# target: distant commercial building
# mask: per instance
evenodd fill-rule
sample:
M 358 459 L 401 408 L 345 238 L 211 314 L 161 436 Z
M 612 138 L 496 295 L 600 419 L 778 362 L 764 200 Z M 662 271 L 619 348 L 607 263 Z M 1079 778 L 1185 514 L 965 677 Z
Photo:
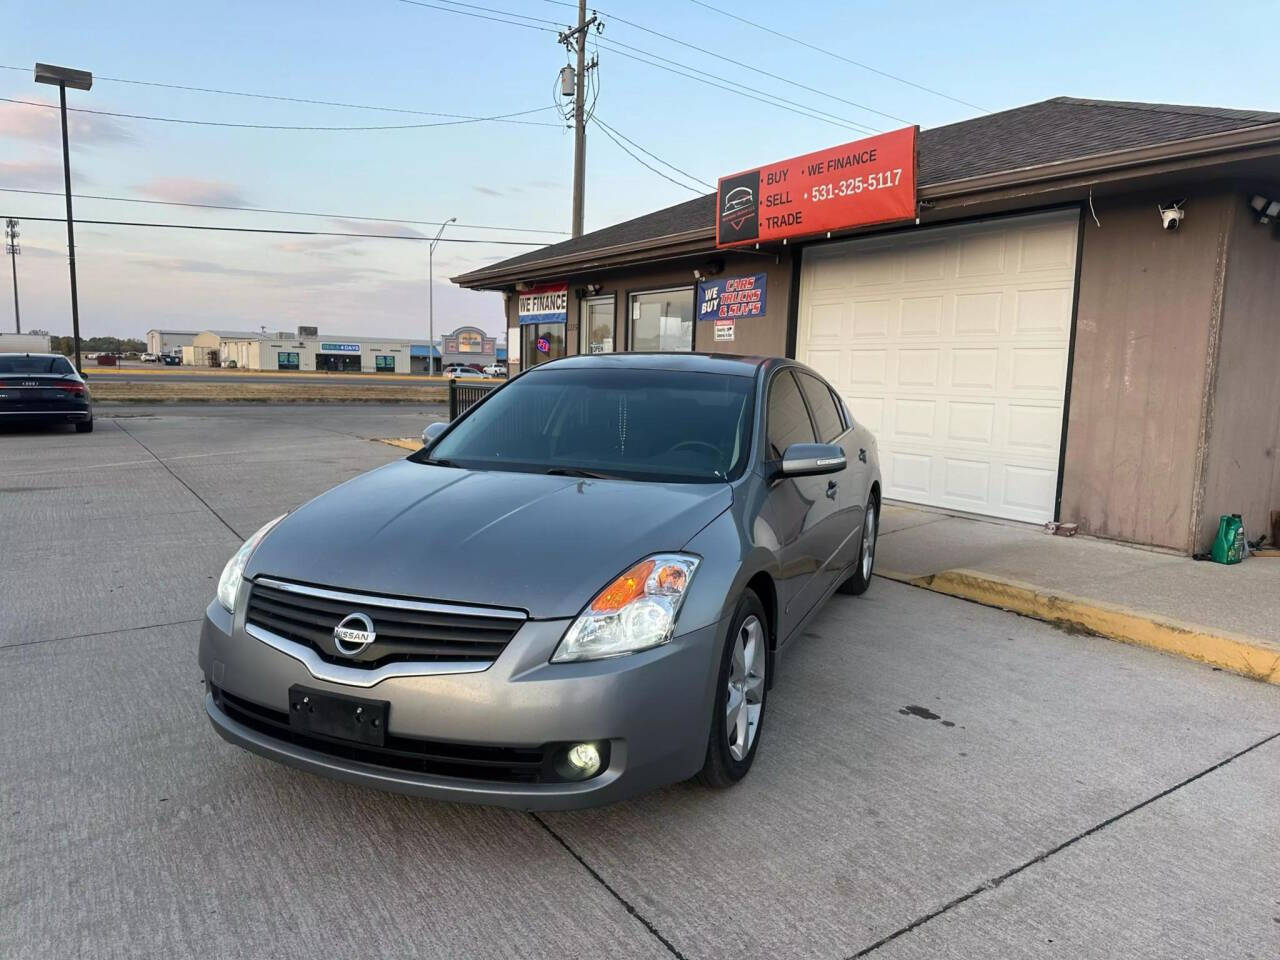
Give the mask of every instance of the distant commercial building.
M 146 332 L 146 351 L 154 354 L 170 353 L 192 344 L 198 333 L 197 331 L 186 331 L 151 329 Z
M 433 372 L 438 373 L 449 364 L 459 363 L 483 367 L 499 362 L 505 362 L 506 354 L 505 345 L 500 346 L 497 339 L 485 333 L 482 329 L 471 326 L 462 326 L 443 336 L 439 345 L 429 349 L 426 344 L 414 344 L 412 357 L 413 363 L 413 372 L 428 373 L 428 351 L 434 360 Z
M 410 341 L 406 339 L 353 337 L 345 335 L 318 335 L 305 328 L 298 335 L 282 332 L 271 334 L 225 331 L 206 331 L 199 334 L 191 348 L 193 364 L 226 366 L 233 362 L 236 367 L 251 370 L 410 373 Z
M 315 327 L 299 327 L 296 333 L 280 331 L 272 333 L 257 331 L 207 330 L 194 334 L 191 343 L 182 347 L 184 364 L 196 366 L 226 366 L 233 362 L 237 368 L 252 370 L 393 373 L 428 373 L 428 355 L 432 355 L 434 372 L 439 373 L 447 363 L 467 363 L 481 367 L 497 362 L 505 362 L 506 350 L 479 328 L 462 327 L 444 336 L 440 345 L 431 348 L 423 342 L 400 338 L 377 338 L 319 333 Z

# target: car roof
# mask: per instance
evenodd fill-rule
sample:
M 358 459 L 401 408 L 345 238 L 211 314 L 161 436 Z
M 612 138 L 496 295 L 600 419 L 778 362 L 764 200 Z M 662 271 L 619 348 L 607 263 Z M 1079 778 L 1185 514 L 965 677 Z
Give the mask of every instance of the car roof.
M 0 352 L 0 357 L 26 357 L 49 358 L 66 358 L 63 354 L 50 352 L 9 351 L 11 352 Z
M 553 367 L 557 369 L 644 369 L 716 373 L 726 375 L 753 377 L 770 358 L 727 354 L 618 352 L 607 354 L 580 354 L 547 362 L 528 369 L 525 374 Z

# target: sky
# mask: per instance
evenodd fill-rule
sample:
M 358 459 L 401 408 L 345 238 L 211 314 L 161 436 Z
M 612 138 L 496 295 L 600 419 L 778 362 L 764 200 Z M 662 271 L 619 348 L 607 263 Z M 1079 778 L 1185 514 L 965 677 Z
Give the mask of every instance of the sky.
M 322 213 L 323 218 L 77 198 L 76 219 L 410 235 L 417 240 L 259 234 L 82 224 L 76 231 L 81 335 L 141 336 L 150 327 L 290 330 L 302 323 L 349 335 L 424 337 L 428 326 L 428 234 L 438 227 L 374 222 L 360 217 L 434 221 L 455 217 L 432 263 L 435 334 L 469 323 L 502 335 L 502 298 L 456 288 L 447 278 L 534 248 L 491 241 L 548 243 L 566 238 L 570 223 L 573 140 L 557 111 L 556 79 L 567 57 L 554 32 L 577 16 L 573 6 L 553 0 L 346 0 L 231 0 L 185 4 L 148 0 L 8 2 L 0 16 L 0 67 L 0 98 L 56 104 L 57 89 L 32 82 L 35 61 L 91 70 L 93 90 L 68 92 L 70 107 L 201 122 L 205 125 L 75 113 L 69 121 L 73 193 Z M 636 155 L 683 185 L 650 171 L 594 126 L 588 129 L 585 219 L 589 231 L 695 197 L 722 175 L 917 122 L 923 129 L 1059 95 L 1280 110 L 1280 78 L 1265 38 L 1275 2 L 1185 3 L 777 2 L 700 0 L 611 0 L 597 12 L 595 113 Z M 54 191 L 53 197 L 0 191 L 0 216 L 23 217 L 18 271 L 23 327 L 70 333 L 65 224 L 28 219 L 65 216 L 57 110 L 0 100 L 0 188 Z M 449 121 L 427 113 L 510 118 L 412 129 L 272 130 L 207 125 L 216 123 L 359 128 Z M 413 113 L 287 102 L 127 83 L 123 80 L 395 108 Z M 0 273 L 0 331 L 14 329 L 8 269 Z M 827 50 L 818 51 L 734 19 L 725 12 Z

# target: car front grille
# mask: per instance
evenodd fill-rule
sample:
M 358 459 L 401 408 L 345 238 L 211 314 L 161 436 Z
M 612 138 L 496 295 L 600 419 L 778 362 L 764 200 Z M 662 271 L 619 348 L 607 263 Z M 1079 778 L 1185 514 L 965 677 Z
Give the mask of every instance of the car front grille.
M 435 661 L 489 663 L 495 660 L 525 620 L 524 615 L 506 610 L 478 608 L 343 592 L 261 578 L 251 586 L 245 623 L 308 647 L 328 663 L 357 668 L 373 669 L 389 663 Z M 363 614 L 373 625 L 377 639 L 358 653 L 348 654 L 339 649 L 334 638 L 334 629 L 353 613 Z
M 306 733 L 291 727 L 288 714 L 248 701 L 211 684 L 210 691 L 218 708 L 231 719 L 264 735 L 338 758 L 401 771 L 466 779 L 514 783 L 532 783 L 560 780 L 550 760 L 555 748 L 551 745 L 528 748 L 464 744 L 399 736 L 388 733 L 382 746 L 337 739 Z

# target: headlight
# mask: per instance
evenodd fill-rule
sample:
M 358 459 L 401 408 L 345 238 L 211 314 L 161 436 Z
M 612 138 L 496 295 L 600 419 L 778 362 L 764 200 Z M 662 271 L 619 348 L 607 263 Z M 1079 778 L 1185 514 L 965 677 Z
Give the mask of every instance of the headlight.
M 264 525 L 244 543 L 225 565 L 219 580 L 217 591 L 217 599 L 221 606 L 229 612 L 234 612 L 236 598 L 243 578 L 243 574 L 252 553 L 273 527 L 283 519 L 287 514 L 276 518 Z
M 669 641 L 689 583 L 699 563 L 699 557 L 682 554 L 658 554 L 637 563 L 598 593 L 569 629 L 551 658 L 553 662 L 592 660 L 624 655 L 657 646 Z

